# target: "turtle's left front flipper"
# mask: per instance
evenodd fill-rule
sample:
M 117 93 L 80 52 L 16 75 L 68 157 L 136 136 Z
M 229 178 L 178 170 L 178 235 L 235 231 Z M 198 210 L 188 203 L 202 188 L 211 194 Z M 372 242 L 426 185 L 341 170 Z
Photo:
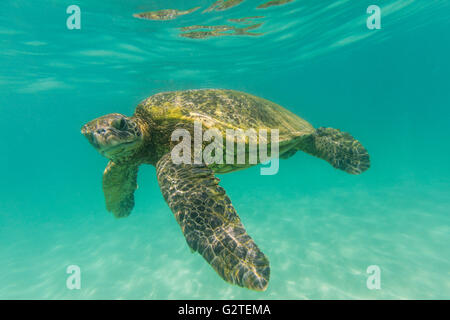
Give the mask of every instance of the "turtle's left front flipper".
M 223 188 L 218 185 L 219 179 L 215 178 L 213 171 L 205 165 L 174 164 L 169 153 L 160 159 L 157 164 L 157 172 L 158 180 L 163 196 L 174 214 L 191 249 L 200 253 L 222 278 L 231 283 L 254 290 L 262 291 L 266 289 L 268 284 L 270 273 L 269 261 L 246 232 L 236 212 Z
M 113 213 L 115 217 L 119 218 L 128 216 L 131 212 L 134 206 L 134 193 L 137 188 L 137 180 L 138 166 L 136 165 L 117 164 L 111 161 L 110 160 L 105 170 L 103 176 L 103 188 L 107 210 Z

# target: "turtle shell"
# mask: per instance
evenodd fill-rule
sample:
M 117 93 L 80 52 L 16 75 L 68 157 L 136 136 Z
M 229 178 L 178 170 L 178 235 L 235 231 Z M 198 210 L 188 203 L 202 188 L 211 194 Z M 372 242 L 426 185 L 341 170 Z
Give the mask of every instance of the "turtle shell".
M 224 157 L 228 153 L 227 149 L 231 140 L 234 146 L 235 141 L 244 141 L 246 157 L 244 162 L 238 160 L 238 155 L 233 151 L 235 155 L 235 161 L 218 164 L 216 163 L 209 165 L 218 173 L 224 173 L 247 168 L 255 163 L 250 161 L 249 153 L 251 148 L 250 137 L 251 133 L 250 129 L 254 130 L 253 140 L 260 146 L 262 142 L 267 146 L 271 145 L 274 129 L 278 129 L 279 157 L 284 158 L 292 156 L 298 149 L 299 142 L 304 135 L 309 135 L 315 131 L 311 124 L 291 112 L 272 102 L 246 93 L 231 90 L 211 89 L 179 91 L 158 93 L 144 100 L 136 109 L 135 116 L 150 123 L 150 125 L 157 133 L 153 135 L 153 148 L 157 150 L 158 158 L 170 150 L 171 133 L 176 129 L 182 128 L 191 131 L 191 137 L 195 135 L 194 127 L 196 122 L 200 122 L 203 130 L 214 129 L 219 130 L 223 138 Z M 233 129 L 236 134 L 240 128 L 243 135 L 234 137 L 229 135 L 229 129 Z M 258 153 L 257 163 L 265 162 L 264 158 Z M 208 143 L 203 142 L 203 149 Z
M 244 130 L 253 129 L 258 130 L 265 129 L 269 131 L 273 129 L 278 129 L 280 142 L 289 140 L 305 134 L 310 134 L 314 132 L 313 126 L 303 119 L 282 107 L 270 101 L 242 92 L 232 90 L 210 89 L 193 90 L 166 92 L 156 94 L 143 101 L 136 109 L 136 113 L 145 117 L 150 117 L 156 120 L 168 120 L 189 122 L 200 121 L 205 129 L 218 128 L 224 135 L 226 129 L 240 129 Z

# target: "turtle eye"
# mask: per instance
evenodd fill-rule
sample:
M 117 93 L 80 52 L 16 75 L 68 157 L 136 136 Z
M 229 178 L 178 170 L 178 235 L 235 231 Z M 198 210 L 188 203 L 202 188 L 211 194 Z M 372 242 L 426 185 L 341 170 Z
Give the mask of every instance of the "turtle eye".
M 125 119 L 126 118 L 122 118 L 119 120 L 115 120 L 112 125 L 113 125 L 113 127 L 119 130 L 126 130 L 127 128 L 127 123 Z
M 125 119 L 123 117 L 120 121 L 119 126 L 120 124 L 119 129 L 123 130 L 127 128 L 127 123 Z

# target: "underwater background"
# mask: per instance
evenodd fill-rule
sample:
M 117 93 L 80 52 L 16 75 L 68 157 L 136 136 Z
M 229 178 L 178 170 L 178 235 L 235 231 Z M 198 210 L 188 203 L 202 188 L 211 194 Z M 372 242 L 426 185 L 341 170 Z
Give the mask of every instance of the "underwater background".
M 283 5 L 256 9 L 264 0 L 247 0 L 227 10 L 201 13 L 215 1 L 69 0 L 3 0 L 0 11 L 0 108 L 2 136 L 0 140 L 0 299 L 450 299 L 450 130 L 450 10 L 449 1 L 398 0 L 394 1 L 361 0 L 331 1 L 297 0 Z M 219 176 L 247 230 L 272 263 L 269 287 L 266 292 L 255 292 L 228 284 L 222 280 L 200 255 L 191 253 L 176 221 L 160 193 L 153 166 L 140 167 L 135 209 L 127 219 L 115 219 L 105 208 L 101 182 L 106 162 L 79 132 L 82 125 L 93 118 L 113 112 L 131 115 L 139 101 L 157 92 L 198 88 L 224 88 L 244 91 L 274 101 L 317 126 L 335 127 L 350 133 L 369 150 L 372 168 L 357 177 L 335 169 L 325 162 L 301 152 L 281 162 L 278 175 L 261 176 L 259 167 Z M 180 36 L 180 28 L 195 25 L 239 25 L 227 20 L 259 15 L 256 35 L 213 36 L 203 39 Z M 189 9 L 201 5 L 199 10 L 164 22 L 133 18 L 134 13 L 165 9 Z M 81 270 L 81 290 L 69 290 L 66 286 L 68 265 L 78 265 Z M 381 29 L 369 30 L 366 25 L 368 5 L 381 7 Z M 81 29 L 68 30 L 66 8 L 77 4 L 81 10 Z M 381 290 L 367 289 L 368 266 L 377 265 L 381 271 Z

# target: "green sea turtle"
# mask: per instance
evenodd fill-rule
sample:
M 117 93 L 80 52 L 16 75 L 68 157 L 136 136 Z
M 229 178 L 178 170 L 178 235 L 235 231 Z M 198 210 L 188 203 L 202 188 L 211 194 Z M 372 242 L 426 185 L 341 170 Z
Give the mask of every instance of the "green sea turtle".
M 369 155 L 363 146 L 349 134 L 332 128 L 315 128 L 306 121 L 278 105 L 267 100 L 246 93 L 230 90 L 202 89 L 161 93 L 151 96 L 138 105 L 133 116 L 129 117 L 115 113 L 103 116 L 89 122 L 83 126 L 81 132 L 100 153 L 110 160 L 103 174 L 103 187 L 107 210 L 119 218 L 128 216 L 134 205 L 134 193 L 137 187 L 138 168 L 142 163 L 156 166 L 157 179 L 163 196 L 179 224 L 189 246 L 194 251 L 199 252 L 224 280 L 243 287 L 261 291 L 267 288 L 270 272 L 269 261 L 245 230 L 230 200 L 215 174 L 225 173 L 246 168 L 253 164 L 247 163 L 237 165 L 226 163 L 208 164 L 202 163 L 192 164 L 173 161 L 171 152 L 178 142 L 171 139 L 173 131 L 182 128 L 194 136 L 195 123 L 201 123 L 204 128 L 215 128 L 225 142 L 227 129 L 254 129 L 279 130 L 279 158 L 288 158 L 300 150 L 328 161 L 332 166 L 352 174 L 358 174 L 369 168 Z

